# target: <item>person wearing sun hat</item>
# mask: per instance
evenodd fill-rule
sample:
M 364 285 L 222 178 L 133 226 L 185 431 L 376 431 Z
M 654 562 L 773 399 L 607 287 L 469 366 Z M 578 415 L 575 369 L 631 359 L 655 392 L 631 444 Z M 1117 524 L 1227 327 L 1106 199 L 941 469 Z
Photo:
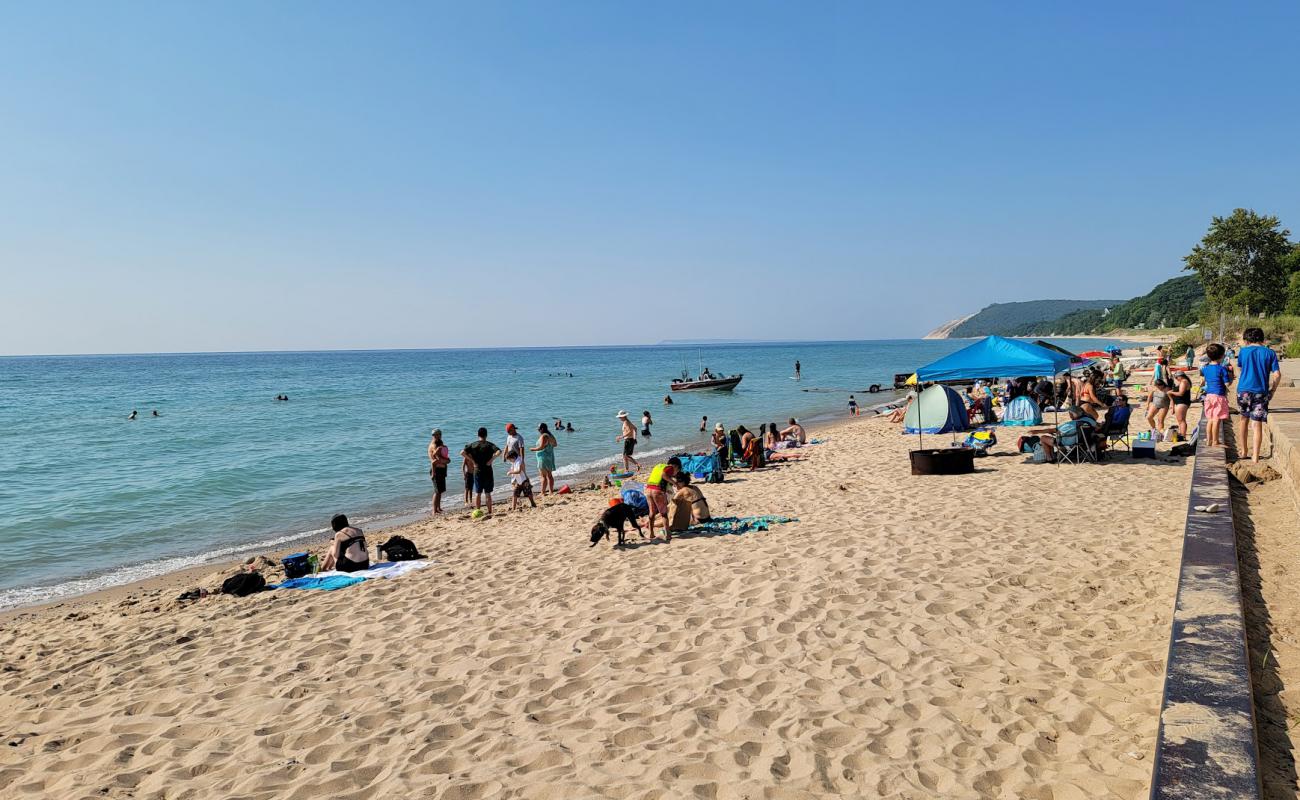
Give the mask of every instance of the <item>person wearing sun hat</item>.
M 620 410 L 616 417 L 621 422 L 621 433 L 616 438 L 616 442 L 622 441 L 623 445 L 622 457 L 625 471 L 639 470 L 639 464 L 633 456 L 634 451 L 637 440 L 637 429 L 631 422 L 625 410 Z
M 717 453 L 719 461 L 719 469 L 725 471 L 727 465 L 729 460 L 729 443 L 723 423 L 717 422 L 714 427 L 711 439 Z

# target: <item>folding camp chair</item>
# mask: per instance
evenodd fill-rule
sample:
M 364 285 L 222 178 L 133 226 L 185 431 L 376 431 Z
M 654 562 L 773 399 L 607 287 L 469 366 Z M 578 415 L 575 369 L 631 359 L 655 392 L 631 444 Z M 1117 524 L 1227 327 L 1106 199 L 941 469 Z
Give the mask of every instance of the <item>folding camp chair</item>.
M 1097 463 L 1099 459 L 1099 451 L 1095 437 L 1097 435 L 1091 425 L 1077 425 L 1076 430 L 1075 442 L 1068 446 L 1058 442 L 1058 460 L 1073 464 L 1080 464 L 1086 462 Z
M 1105 435 L 1107 442 L 1107 446 L 1113 449 L 1120 445 L 1131 452 L 1131 443 L 1129 433 L 1129 419 L 1125 419 L 1121 425 L 1108 428 Z

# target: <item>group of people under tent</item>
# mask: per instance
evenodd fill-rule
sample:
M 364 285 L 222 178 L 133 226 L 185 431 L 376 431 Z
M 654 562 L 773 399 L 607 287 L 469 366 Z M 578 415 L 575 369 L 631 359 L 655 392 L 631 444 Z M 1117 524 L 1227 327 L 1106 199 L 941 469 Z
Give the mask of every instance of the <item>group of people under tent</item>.
M 1269 404 L 1281 380 L 1280 363 L 1275 352 L 1264 345 L 1264 333 L 1259 327 L 1244 330 L 1241 347 L 1220 343 L 1208 343 L 1199 353 L 1190 346 L 1182 356 L 1182 366 L 1173 366 L 1165 345 L 1157 346 L 1150 382 L 1138 387 L 1142 407 L 1153 441 L 1185 441 L 1189 434 L 1188 411 L 1193 403 L 1201 400 L 1207 424 L 1206 446 L 1222 446 L 1221 425 L 1229 416 L 1227 392 L 1235 381 L 1241 418 L 1239 439 L 1243 455 L 1257 462 Z M 1107 363 L 1060 375 L 1055 379 L 1025 376 L 1007 380 L 999 393 L 992 382 L 976 381 L 962 393 L 970 424 L 1027 424 L 1043 411 L 1064 410 L 1071 418 L 1060 426 L 1057 434 L 1040 437 L 1046 461 L 1063 442 L 1072 446 L 1078 427 L 1087 427 L 1103 448 L 1110 433 L 1127 430 L 1131 407 L 1128 393 L 1131 374 L 1117 351 L 1113 351 Z M 888 419 L 901 424 L 918 394 L 914 388 L 904 405 L 893 410 Z M 997 407 L 1003 408 L 1002 420 L 997 416 Z

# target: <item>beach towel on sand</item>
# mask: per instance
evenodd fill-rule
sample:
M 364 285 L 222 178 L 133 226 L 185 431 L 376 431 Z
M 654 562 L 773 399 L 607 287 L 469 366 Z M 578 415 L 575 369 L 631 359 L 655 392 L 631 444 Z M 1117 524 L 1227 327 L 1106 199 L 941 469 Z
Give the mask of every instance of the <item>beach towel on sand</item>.
M 272 585 L 267 588 L 282 589 L 322 590 L 332 591 L 363 582 L 366 579 L 343 573 L 321 573 L 316 575 L 300 577 L 285 581 L 277 585 Z
M 423 560 L 421 561 L 383 562 L 373 565 L 367 569 L 350 573 L 346 573 L 334 570 L 320 572 L 314 575 L 306 576 L 286 581 L 267 588 L 290 589 L 310 589 L 331 591 L 353 585 L 369 579 L 384 578 L 391 579 L 399 577 L 410 572 L 428 567 L 434 562 Z
M 771 515 L 744 517 L 717 517 L 692 525 L 690 530 L 695 531 L 718 533 L 742 533 L 750 531 L 767 531 L 773 525 L 797 522 L 797 518 Z

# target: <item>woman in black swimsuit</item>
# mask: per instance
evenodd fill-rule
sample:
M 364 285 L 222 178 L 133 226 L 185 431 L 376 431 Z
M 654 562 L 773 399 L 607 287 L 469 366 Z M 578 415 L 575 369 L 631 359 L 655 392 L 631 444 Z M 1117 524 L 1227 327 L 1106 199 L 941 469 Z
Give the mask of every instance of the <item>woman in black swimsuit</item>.
M 1180 437 L 1187 437 L 1187 414 L 1191 404 L 1192 382 L 1185 372 L 1174 372 L 1173 383 L 1174 388 L 1169 392 L 1169 396 L 1174 406 L 1175 421 Z
M 364 535 L 360 529 L 350 526 L 347 517 L 342 514 L 336 514 L 331 521 L 331 526 L 335 534 L 321 568 L 327 570 L 335 569 L 342 572 L 353 572 L 368 569 L 370 565 L 368 552 Z

